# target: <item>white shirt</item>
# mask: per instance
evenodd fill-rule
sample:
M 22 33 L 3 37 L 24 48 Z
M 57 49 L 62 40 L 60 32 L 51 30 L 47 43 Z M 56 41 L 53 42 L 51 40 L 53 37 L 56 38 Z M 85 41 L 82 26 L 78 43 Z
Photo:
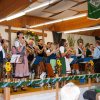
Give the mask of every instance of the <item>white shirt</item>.
M 22 45 L 17 39 L 15 42 L 15 47 L 17 47 L 22 46 Z
M 2 47 L 0 42 L 0 51 L 2 51 Z
M 50 53 L 50 49 L 49 48 L 46 52 L 46 53 Z
M 98 46 L 94 49 L 93 58 L 96 59 L 100 59 L 100 46 Z
M 76 56 L 78 57 L 82 56 L 80 57 L 84 58 L 84 55 L 82 55 L 83 51 L 82 49 L 78 47 L 76 50 Z M 82 53 L 80 54 L 79 55 L 79 50 L 78 50 L 79 48 Z
M 60 52 L 63 53 L 64 53 L 64 49 L 65 50 L 64 46 L 61 46 L 60 48 Z
M 6 58 L 6 55 L 4 49 L 2 47 L 3 58 Z
M 3 54 L 3 58 L 7 57 L 6 56 L 5 52 L 0 42 L 0 52 L 1 50 Z

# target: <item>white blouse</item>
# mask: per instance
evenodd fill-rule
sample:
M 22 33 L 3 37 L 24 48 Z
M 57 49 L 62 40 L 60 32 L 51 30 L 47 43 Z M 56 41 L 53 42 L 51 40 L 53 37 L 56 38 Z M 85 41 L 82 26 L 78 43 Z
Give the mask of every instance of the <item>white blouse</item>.
M 50 53 L 50 49 L 49 48 L 46 52 L 46 53 Z
M 20 46 L 24 46 L 19 42 L 21 41 L 16 40 L 15 43 L 15 47 L 18 48 Z
M 76 56 L 79 57 L 81 56 L 83 59 L 84 57 L 83 53 L 82 55 L 83 51 L 82 49 L 78 47 L 76 50 Z M 82 53 L 80 54 L 79 55 L 79 50 L 78 50 L 79 48 Z
M 1 50 L 3 54 L 3 58 L 7 57 L 6 56 L 5 52 L 0 42 L 0 52 Z
M 63 53 L 64 53 L 65 49 L 64 46 L 61 46 L 60 48 L 60 52 Z
M 2 47 L 0 42 L 0 51 L 2 51 Z

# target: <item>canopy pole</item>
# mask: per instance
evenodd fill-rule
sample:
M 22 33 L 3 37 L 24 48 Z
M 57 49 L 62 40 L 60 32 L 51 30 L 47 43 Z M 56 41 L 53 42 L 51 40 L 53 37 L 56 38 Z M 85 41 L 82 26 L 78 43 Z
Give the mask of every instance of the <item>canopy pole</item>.
M 88 78 L 88 84 L 90 88 L 91 86 L 91 78 Z M 90 75 L 90 72 L 89 73 Z
M 44 36 L 44 29 L 42 29 L 42 35 L 43 33 L 42 37 L 43 43 L 45 43 Z
M 10 100 L 10 87 L 5 87 L 4 90 L 4 100 Z
M 8 34 L 9 46 L 9 51 L 11 51 L 11 26 L 8 26 Z
M 56 82 L 56 100 L 59 100 L 59 82 Z M 58 76 L 60 75 L 56 74 L 56 78 L 60 77 Z

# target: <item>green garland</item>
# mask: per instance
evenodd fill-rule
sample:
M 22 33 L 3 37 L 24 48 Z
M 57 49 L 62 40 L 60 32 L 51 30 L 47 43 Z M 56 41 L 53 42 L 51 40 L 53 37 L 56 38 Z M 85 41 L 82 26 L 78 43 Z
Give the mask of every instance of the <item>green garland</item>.
M 48 78 L 41 80 L 42 79 L 34 80 L 23 81 L 13 82 L 0 82 L 0 88 L 10 87 L 14 86 L 18 87 L 23 85 L 32 86 L 36 84 L 38 84 L 38 85 L 42 83 L 46 84 L 50 83 L 54 83 L 55 84 L 57 82 L 59 82 L 71 80 L 78 80 L 82 79 L 95 78 L 100 77 L 100 73 L 94 73 L 96 74 L 91 74 L 77 75 L 64 77 L 52 78 Z
M 36 32 L 28 31 L 24 33 L 26 35 L 31 37 L 29 38 L 35 37 L 35 41 L 36 43 L 39 39 L 38 35 L 37 35 L 34 33 Z

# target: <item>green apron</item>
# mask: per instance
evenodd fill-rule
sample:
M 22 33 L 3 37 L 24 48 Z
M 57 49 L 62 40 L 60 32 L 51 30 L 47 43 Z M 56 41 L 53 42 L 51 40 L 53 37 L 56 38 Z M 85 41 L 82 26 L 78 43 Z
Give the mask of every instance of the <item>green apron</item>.
M 59 61 L 60 59 L 61 67 L 62 67 L 61 70 L 61 74 L 66 74 L 66 64 L 65 57 L 62 57 L 58 58 Z M 59 51 L 60 57 L 61 55 L 61 53 Z M 66 52 L 66 50 L 63 51 Z
M 51 59 L 50 62 L 51 65 L 54 72 L 55 72 L 56 60 L 57 59 Z
M 60 60 L 60 61 L 62 65 L 61 68 L 62 66 L 61 74 L 66 74 L 66 65 L 65 58 L 63 57 L 58 59 Z

